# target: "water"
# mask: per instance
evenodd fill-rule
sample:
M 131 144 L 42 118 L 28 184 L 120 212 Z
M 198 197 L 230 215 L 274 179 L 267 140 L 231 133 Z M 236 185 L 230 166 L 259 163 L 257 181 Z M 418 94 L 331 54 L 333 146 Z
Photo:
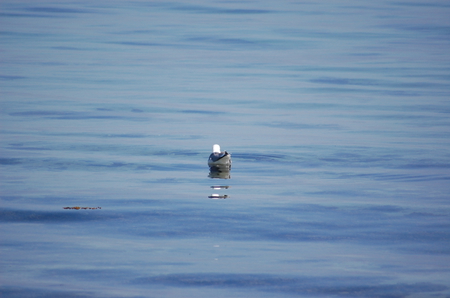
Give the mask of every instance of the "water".
M 302 2 L 298 1 L 195 1 L 161 2 L 133 1 L 57 2 L 1 1 L 1 197 L 2 297 L 435 297 L 450 296 L 450 155 L 449 151 L 450 135 L 450 5 L 445 1 L 351 1 Z M 215 142 L 232 154 L 233 166 L 228 179 L 210 179 L 207 159 Z M 223 199 L 207 198 L 213 194 L 228 195 Z M 84 207 L 97 209 L 63 209 L 67 207 Z M 210 186 L 229 186 L 217 190 Z

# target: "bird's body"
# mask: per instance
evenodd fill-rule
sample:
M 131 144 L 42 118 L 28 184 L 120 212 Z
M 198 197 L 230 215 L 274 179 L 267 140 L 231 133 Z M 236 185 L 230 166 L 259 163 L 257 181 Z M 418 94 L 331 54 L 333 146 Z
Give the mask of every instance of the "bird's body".
M 210 154 L 208 161 L 208 166 L 212 168 L 214 167 L 222 169 L 227 169 L 228 171 L 231 167 L 231 154 L 226 151 L 221 152 L 220 150 L 220 146 L 216 144 L 216 145 L 213 146 L 213 153 Z

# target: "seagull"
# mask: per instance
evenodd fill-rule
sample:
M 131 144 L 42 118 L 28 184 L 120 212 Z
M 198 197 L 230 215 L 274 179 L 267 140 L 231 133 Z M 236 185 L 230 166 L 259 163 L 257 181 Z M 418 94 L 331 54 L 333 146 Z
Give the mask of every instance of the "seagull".
M 221 152 L 220 147 L 218 144 L 214 144 L 216 145 L 213 145 L 213 152 L 209 157 L 208 162 L 208 166 L 212 168 L 215 168 L 225 170 L 230 170 L 231 168 L 231 155 L 227 151 Z

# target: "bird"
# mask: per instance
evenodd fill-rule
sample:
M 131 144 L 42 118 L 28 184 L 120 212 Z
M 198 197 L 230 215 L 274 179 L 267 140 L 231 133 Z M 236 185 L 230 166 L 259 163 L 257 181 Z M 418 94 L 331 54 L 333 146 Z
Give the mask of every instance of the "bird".
M 226 170 L 230 171 L 232 162 L 231 159 L 231 154 L 226 151 L 221 152 L 220 147 L 218 144 L 214 144 L 213 147 L 213 151 L 210 155 L 208 161 L 208 165 L 211 169 Z

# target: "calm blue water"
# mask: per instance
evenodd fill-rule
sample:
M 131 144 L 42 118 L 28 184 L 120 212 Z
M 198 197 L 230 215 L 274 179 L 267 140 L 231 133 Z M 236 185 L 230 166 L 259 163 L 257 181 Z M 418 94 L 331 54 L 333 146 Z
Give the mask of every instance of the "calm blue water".
M 442 297 L 450 297 L 450 4 L 446 0 L 384 1 L 92 1 L 5 1 L 0 4 L 1 62 L 0 74 L 1 98 L 0 160 L 1 168 L 1 297 Z M 209 178 L 207 159 L 215 142 L 232 154 L 233 166 L 228 179 Z M 229 196 L 225 199 L 208 199 L 213 193 Z M 97 209 L 62 209 L 77 206 Z M 210 186 L 229 186 L 217 190 Z

